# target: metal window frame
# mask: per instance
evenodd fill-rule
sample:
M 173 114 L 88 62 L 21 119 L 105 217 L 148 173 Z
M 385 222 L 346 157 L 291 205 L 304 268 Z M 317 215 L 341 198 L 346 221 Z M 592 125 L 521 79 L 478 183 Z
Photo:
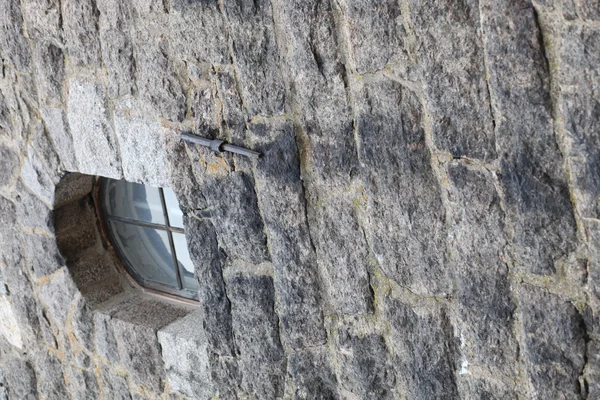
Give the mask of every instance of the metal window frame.
M 160 195 L 161 205 L 163 212 L 165 224 L 159 224 L 147 222 L 121 217 L 109 215 L 106 208 L 105 199 L 106 189 L 109 179 L 100 177 L 96 180 L 96 207 L 99 213 L 102 230 L 109 244 L 119 260 L 123 270 L 133 282 L 145 290 L 170 297 L 175 297 L 179 299 L 196 303 L 199 298 L 198 292 L 191 291 L 184 288 L 179 264 L 173 238 L 171 233 L 179 233 L 184 234 L 184 229 L 171 226 L 170 223 L 163 188 L 158 188 Z M 146 228 L 166 231 L 169 241 L 169 248 L 171 252 L 173 265 L 177 279 L 177 288 L 143 278 L 137 271 L 118 244 L 109 225 L 110 221 L 116 221 Z

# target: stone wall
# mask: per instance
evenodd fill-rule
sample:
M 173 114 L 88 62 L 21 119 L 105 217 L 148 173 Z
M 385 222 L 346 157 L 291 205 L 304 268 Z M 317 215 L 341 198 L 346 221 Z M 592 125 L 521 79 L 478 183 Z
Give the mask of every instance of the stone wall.
M 600 6 L 593 0 L 0 0 L 0 399 L 283 398 L 306 399 L 495 399 L 600 398 Z M 186 236 L 200 286 L 200 304 L 186 304 L 146 294 L 119 275 L 110 247 L 99 234 L 92 189 L 94 175 L 174 188 L 185 214 Z M 178 137 L 184 130 L 262 151 L 264 157 L 258 161 L 183 144 Z

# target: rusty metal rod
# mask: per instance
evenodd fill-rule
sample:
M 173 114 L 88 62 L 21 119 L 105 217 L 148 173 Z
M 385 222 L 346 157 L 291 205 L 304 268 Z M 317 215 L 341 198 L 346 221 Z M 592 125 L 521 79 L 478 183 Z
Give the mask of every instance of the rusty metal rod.
M 221 140 L 215 139 L 214 140 L 205 138 L 192 134 L 188 132 L 184 132 L 179 136 L 184 141 L 200 145 L 211 148 L 214 152 L 221 152 L 226 151 L 250 157 L 260 158 L 262 154 L 258 152 L 233 145 L 228 144 Z

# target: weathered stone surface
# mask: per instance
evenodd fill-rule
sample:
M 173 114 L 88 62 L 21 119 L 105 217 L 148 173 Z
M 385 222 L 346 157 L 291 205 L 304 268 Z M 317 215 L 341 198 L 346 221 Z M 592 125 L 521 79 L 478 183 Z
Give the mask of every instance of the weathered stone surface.
M 265 218 L 265 226 L 274 269 L 274 279 L 277 296 L 280 318 L 284 334 L 282 338 L 289 347 L 301 348 L 325 343 L 325 332 L 323 326 L 321 284 L 316 266 L 316 258 L 308 229 L 303 188 L 300 178 L 300 168 L 298 154 L 292 125 L 287 122 L 271 126 L 264 124 L 253 124 L 252 129 L 256 142 L 255 149 L 264 154 L 264 159 L 256 166 L 255 175 L 257 197 Z
M 114 124 L 121 156 L 124 178 L 130 182 L 136 182 L 158 187 L 169 187 L 168 172 L 165 165 L 164 141 L 162 135 L 162 128 L 158 123 L 137 118 L 128 118 L 123 115 L 115 115 L 114 120 Z
M 242 376 L 241 386 L 247 392 L 256 398 L 277 398 L 283 395 L 286 366 L 286 361 L 279 336 L 278 325 L 278 319 L 274 312 L 275 293 L 271 277 L 236 274 L 226 278 L 227 292 L 231 302 L 232 325 L 235 340 L 239 354 L 239 365 Z
M 404 47 L 404 40 L 407 35 L 403 25 L 403 16 L 398 2 L 388 0 L 376 3 L 360 0 L 347 0 L 341 3 L 343 8 L 349 33 L 349 45 L 356 70 L 360 74 L 381 70 L 390 63 L 395 63 L 399 62 L 405 64 L 408 60 L 408 55 Z
M 46 282 L 37 290 L 41 301 L 54 321 L 59 327 L 63 327 L 66 321 L 68 315 L 71 309 L 74 298 L 77 292 L 77 289 L 72 281 L 66 268 L 64 267 L 58 271 Z
M 27 151 L 27 158 L 24 160 L 21 171 L 21 181 L 41 200 L 50 208 L 54 203 L 54 192 L 55 186 L 52 178 L 31 146 L 28 146 Z
M 507 215 L 514 230 L 515 255 L 521 269 L 537 274 L 548 274 L 554 271 L 554 261 L 567 254 L 575 247 L 575 224 L 561 155 L 553 131 L 549 86 L 549 74 L 536 20 L 535 12 L 529 3 L 503 3 L 482 0 L 483 31 L 486 39 L 486 55 L 489 68 L 490 91 L 494 99 L 494 108 L 499 148 L 502 154 L 501 163 L 502 180 L 507 204 Z M 514 81 L 514 76 L 520 76 L 518 83 Z
M 69 364 L 66 368 L 66 375 L 68 378 L 68 391 L 74 398 L 83 399 L 95 399 L 99 398 L 100 390 L 96 376 L 93 371 L 83 370 Z
M 263 229 L 263 222 L 258 207 L 256 194 L 251 177 L 244 173 L 236 171 L 222 177 L 200 177 L 203 181 L 202 192 L 207 201 L 220 245 L 227 255 L 233 259 L 241 259 L 256 264 L 269 259 L 266 243 L 266 239 Z
M 449 152 L 454 156 L 489 160 L 496 157 L 493 119 L 491 114 L 489 93 L 487 88 L 483 46 L 480 30 L 479 4 L 477 0 L 469 0 L 456 3 L 451 0 L 438 1 L 432 0 L 423 1 L 409 0 L 411 22 L 418 40 L 416 57 L 422 69 L 422 78 L 431 121 L 431 127 L 435 146 L 441 150 Z
M 78 166 L 73 143 L 73 139 L 68 130 L 68 123 L 66 119 L 66 115 L 63 110 L 55 108 L 50 108 L 46 109 L 41 109 L 40 112 L 44 121 L 47 130 L 63 165 L 65 170 L 73 172 L 78 170 Z
M 457 388 L 454 374 L 456 370 L 454 357 L 455 351 L 453 344 L 453 329 L 449 322 L 446 310 L 435 304 L 423 307 L 413 308 L 397 300 L 386 300 L 386 315 L 391 325 L 392 331 L 392 346 L 397 358 L 395 363 L 398 377 L 408 399 L 428 398 L 451 399 L 458 397 Z
M 184 224 L 187 233 L 189 253 L 196 269 L 196 275 L 199 285 L 199 299 L 204 311 L 204 324 L 208 340 L 212 351 L 218 354 L 231 356 L 234 352 L 230 309 L 231 305 L 226 293 L 222 272 L 222 256 L 219 251 L 214 228 L 210 221 L 184 216 Z
M 131 400 L 131 397 L 126 379 L 123 377 L 118 375 L 111 369 L 107 367 L 102 367 L 100 374 L 100 382 L 102 389 L 104 399 L 127 400 Z
M 18 69 L 28 70 L 31 60 L 31 56 L 29 46 L 24 36 L 23 17 L 21 11 L 20 3 L 10 0 L 2 0 L 0 7 L 4 11 L 0 18 L 0 52 L 2 59 L 12 64 Z
M 61 164 L 59 156 L 42 120 L 37 120 L 31 129 L 30 138 L 32 142 L 31 146 L 45 167 L 45 172 L 52 181 L 53 184 L 59 181 L 63 173 L 64 168 Z
M 50 237 L 37 235 L 25 234 L 25 241 L 27 245 L 27 252 L 28 264 L 32 270 L 34 277 L 39 278 L 52 274 L 61 267 L 65 265 L 65 262 L 58 249 L 55 236 Z
M 22 184 L 18 181 L 16 188 L 15 202 L 16 208 L 16 214 L 20 224 L 25 227 L 30 228 L 38 228 L 47 232 L 51 233 L 53 232 L 52 221 L 52 212 L 43 202 L 36 197 Z
M 430 154 L 425 145 L 422 110 L 418 99 L 414 93 L 394 82 L 386 81 L 365 84 L 358 102 L 360 106 L 357 121 L 362 175 L 366 190 L 366 207 L 371 222 L 365 228 L 374 255 L 384 272 L 400 284 L 417 293 L 437 294 L 447 292 L 449 286 L 444 258 L 444 213 L 440 190 L 430 165 Z M 365 199 L 358 199 L 359 204 L 365 203 Z
M 585 337 L 586 333 L 583 319 L 574 306 L 554 295 L 548 293 L 543 289 L 525 285 L 520 289 L 523 334 L 525 338 L 524 351 L 529 381 L 532 387 L 534 396 L 542 398 L 558 394 L 565 398 L 572 399 L 580 398 L 578 378 L 583 371 L 585 352 Z
M 100 14 L 95 1 L 91 0 L 68 0 L 60 2 L 61 6 L 62 25 L 69 56 L 77 66 L 99 66 L 101 63 L 101 46 L 98 33 L 99 15 Z
M 235 64 L 240 83 L 244 106 L 251 117 L 257 114 L 268 115 L 281 114 L 284 109 L 285 90 L 281 73 L 279 67 L 280 58 L 274 33 L 272 5 L 270 0 L 262 0 L 255 2 L 245 0 L 224 1 L 225 13 L 228 19 Z
M 340 398 L 337 387 L 337 380 L 324 349 L 315 348 L 303 350 L 292 354 L 289 358 L 289 371 L 292 377 L 294 385 L 294 400 L 306 399 L 331 400 Z
M 341 359 L 340 386 L 358 398 L 367 399 L 393 399 L 396 380 L 396 375 L 391 363 L 389 351 L 383 337 L 376 334 L 372 334 L 361 336 L 356 336 L 346 330 L 342 330 L 338 332 L 337 343 Z
M 84 348 L 91 353 L 94 351 L 94 339 L 95 329 L 94 314 L 92 310 L 88 305 L 84 298 L 81 294 L 76 294 L 73 303 L 75 304 L 71 315 L 71 321 L 72 331 L 75 337 Z
M 159 393 L 163 391 L 166 377 L 160 346 L 156 334 L 158 330 L 187 314 L 188 310 L 166 303 L 140 298 L 133 298 L 114 306 L 111 313 L 113 330 L 122 364 L 130 373 L 134 381 L 152 391 Z
M 29 38 L 35 41 L 43 39 L 59 39 L 62 37 L 61 2 L 57 0 L 25 0 L 21 2 L 21 9 Z
M 38 398 L 36 373 L 30 361 L 20 358 L 3 355 L 3 362 L 0 368 L 4 373 L 7 385 L 8 391 L 11 397 L 17 399 L 32 400 Z
M 109 77 L 109 95 L 112 97 L 119 97 L 136 93 L 135 80 L 136 67 L 133 50 L 132 35 L 133 25 L 132 6 L 130 1 L 106 0 L 96 3 L 99 13 L 99 37 L 102 45 L 101 47 L 103 63 L 107 66 Z
M 64 377 L 63 368 L 59 359 L 55 356 L 49 353 L 38 354 L 36 365 L 36 375 L 38 383 L 38 389 L 44 398 L 51 400 L 60 400 L 69 396 L 67 386 Z
M 119 363 L 120 359 L 116 340 L 111 322 L 110 323 L 111 317 L 105 313 L 99 312 L 94 312 L 93 315 L 95 330 L 94 335 L 95 349 L 100 356 L 106 360 L 113 363 Z
M 36 73 L 37 83 L 40 89 L 38 92 L 40 102 L 43 104 L 60 104 L 62 97 L 62 90 L 65 77 L 65 59 L 63 49 L 50 41 L 40 41 L 35 44 L 33 49 L 33 60 Z
M 506 241 L 504 233 L 504 214 L 501 208 L 501 200 L 494 185 L 495 176 L 486 170 L 471 168 L 462 163 L 454 162 L 446 167 L 450 184 L 448 197 L 451 211 L 448 239 L 450 254 L 449 261 L 456 281 L 458 302 L 458 328 L 460 332 L 463 363 L 489 366 L 504 370 L 507 375 L 512 375 L 517 361 L 518 347 L 513 331 L 513 316 L 516 306 L 513 301 L 509 285 L 508 267 L 502 260 Z
M 174 0 L 171 5 L 171 11 L 169 21 L 169 37 L 173 54 L 179 59 L 191 62 L 205 62 L 213 64 L 226 64 L 229 60 L 229 52 L 226 29 L 223 18 L 219 9 L 219 4 L 216 0 L 202 1 Z
M 175 67 L 173 61 L 169 56 L 169 50 L 166 43 L 161 39 L 160 34 L 162 27 L 160 23 L 145 19 L 141 24 L 135 24 L 137 28 L 134 35 L 133 48 L 135 60 L 136 76 L 136 86 L 140 95 L 155 113 L 154 117 L 164 118 L 174 121 L 182 121 L 186 113 L 186 98 Z M 163 19 L 159 19 L 164 25 L 168 22 Z
M 215 393 L 215 389 L 211 378 L 209 360 L 207 352 L 207 338 L 202 328 L 203 322 L 203 312 L 195 312 L 159 331 L 157 335 L 160 343 L 170 390 L 181 393 L 192 398 L 211 398 Z
M 2 287 L 0 290 L 0 333 L 8 343 L 21 350 L 23 346 L 23 341 L 20 328 L 15 314 L 6 294 L 6 289 L 4 284 L 0 279 L 0 286 Z
M 14 150 L 8 147 L 4 146 L 0 146 L 0 187 L 7 185 L 13 180 L 20 165 L 20 162 L 18 157 Z
M 73 140 L 74 149 L 79 165 L 80 172 L 92 175 L 100 175 L 116 179 L 121 178 L 122 174 L 116 139 L 108 118 L 108 114 L 104 89 L 92 83 L 69 79 L 69 95 L 68 118 Z
M 245 138 L 246 124 L 246 118 L 244 114 L 241 96 L 238 90 L 234 72 L 227 69 L 220 69 L 216 74 L 219 97 L 222 103 L 222 118 L 227 133 L 231 138 L 233 144 L 239 145 L 243 145 L 243 139 Z

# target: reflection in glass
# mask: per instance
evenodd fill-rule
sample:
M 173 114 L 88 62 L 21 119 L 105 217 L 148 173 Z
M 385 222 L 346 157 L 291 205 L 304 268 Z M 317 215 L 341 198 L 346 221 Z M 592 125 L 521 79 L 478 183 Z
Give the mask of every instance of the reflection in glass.
M 104 202 L 106 209 L 108 215 L 131 219 L 146 222 L 161 224 L 165 223 L 159 189 L 149 186 L 123 181 L 109 180 L 106 189 Z
M 194 267 L 189 254 L 185 236 L 179 233 L 172 233 L 176 253 L 179 264 L 184 289 L 190 290 L 194 292 L 198 290 L 198 285 L 194 276 Z
M 183 222 L 183 214 L 180 208 L 175 194 L 172 189 L 168 188 L 164 188 L 163 191 L 169 219 L 170 226 L 181 228 L 184 229 Z
M 116 243 L 122 254 L 130 264 L 136 266 L 135 272 L 140 275 L 142 279 L 171 286 L 177 287 L 177 279 L 175 270 L 173 266 L 172 256 L 169 250 L 169 239 L 166 231 L 157 230 L 117 221 L 110 221 L 110 226 Z

